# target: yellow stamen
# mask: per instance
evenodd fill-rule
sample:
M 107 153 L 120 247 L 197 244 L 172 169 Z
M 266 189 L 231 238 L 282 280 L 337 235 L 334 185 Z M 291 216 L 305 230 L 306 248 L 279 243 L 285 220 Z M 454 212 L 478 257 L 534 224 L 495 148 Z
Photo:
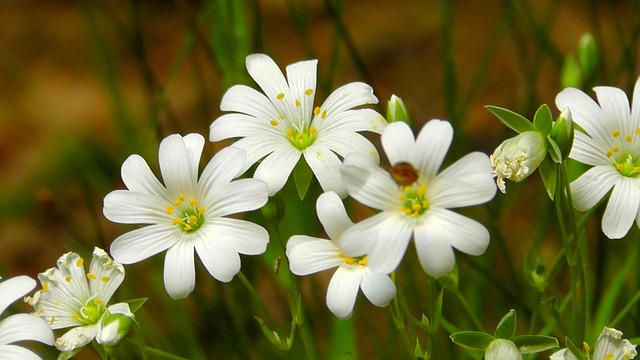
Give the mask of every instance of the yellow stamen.
M 270 120 L 270 125 L 275 126 L 273 127 L 278 126 L 279 123 L 275 120 Z
M 284 114 L 279 114 L 279 118 L 282 120 L 284 120 L 285 117 Z
M 299 107 L 301 104 L 299 100 L 297 99 L 295 100 L 296 106 L 297 107 Z
M 101 279 L 102 282 L 106 282 L 105 283 L 110 281 L 110 277 L 106 276 L 102 276 Z
M 183 222 L 182 218 L 174 218 L 172 221 L 172 225 L 178 225 L 183 223 Z
M 613 137 L 616 138 L 620 135 L 620 131 L 619 130 L 615 130 L 612 134 Z
M 192 230 L 192 228 L 189 224 L 185 224 L 184 226 L 184 230 L 187 231 L 188 231 Z
M 93 304 L 98 305 L 102 304 L 103 302 L 103 301 L 97 298 L 95 298 L 92 300 Z
M 635 132 L 636 135 L 640 135 L 640 128 L 637 128 Z
M 91 273 L 87 273 L 87 278 L 91 280 L 96 280 L 96 276 L 95 275 Z
M 619 147 L 615 146 L 613 148 L 613 152 L 615 153 L 619 151 Z
M 317 128 L 313 128 L 313 127 L 309 129 L 309 134 L 311 135 L 315 134 L 317 130 L 315 129 Z
M 65 281 L 67 282 L 71 282 L 72 278 L 72 277 L 68 275 L 65 277 Z
M 313 92 L 314 91 L 310 88 L 309 88 L 305 90 L 305 94 L 308 96 L 310 96 Z
M 192 198 L 192 199 L 189 200 L 189 203 L 191 206 L 195 206 L 197 204 L 197 200 Z
M 320 109 L 319 107 L 315 107 L 313 111 L 316 116 L 320 113 Z
M 632 140 L 632 136 L 631 134 L 627 134 L 626 136 L 626 140 L 627 142 L 631 142 Z
M 288 129 L 286 133 L 286 137 L 291 138 L 293 134 L 293 133 L 291 129 Z
M 205 211 L 205 208 L 203 207 L 198 207 L 197 209 L 198 213 L 202 215 Z
M 50 326 L 51 325 L 55 322 L 55 316 L 52 316 L 49 322 Z
M 75 319 L 80 319 L 81 315 L 80 317 L 80 314 L 76 314 L 78 313 L 74 314 L 71 316 Z
M 285 96 L 285 94 L 284 93 L 280 93 L 277 95 L 277 99 L 280 100 L 282 100 Z
M 612 157 L 613 154 L 611 150 L 607 150 L 606 155 L 608 158 Z
M 49 290 L 49 286 L 47 282 L 45 282 L 42 284 L 43 290 L 44 292 L 48 292 Z
M 84 260 L 83 258 L 79 258 L 76 262 L 76 266 L 79 267 L 83 266 Z
M 326 109 L 322 111 L 321 118 L 324 119 L 326 118 L 327 114 L 327 113 Z
M 174 208 L 173 206 L 169 205 L 167 205 L 166 210 L 167 214 L 171 215 L 172 214 L 173 214 L 175 209 Z
M 190 217 L 189 215 L 189 223 L 196 223 L 198 219 L 195 215 L 191 215 Z

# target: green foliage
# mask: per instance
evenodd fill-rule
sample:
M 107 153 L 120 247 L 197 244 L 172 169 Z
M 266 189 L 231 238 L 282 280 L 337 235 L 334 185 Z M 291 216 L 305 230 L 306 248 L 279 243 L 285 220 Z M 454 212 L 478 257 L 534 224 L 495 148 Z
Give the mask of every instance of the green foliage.
M 488 106 L 490 105 L 484 107 L 487 109 L 501 121 L 505 125 L 518 133 L 535 130 L 534 125 L 527 119 L 521 115 L 517 113 L 507 109 L 495 106 Z

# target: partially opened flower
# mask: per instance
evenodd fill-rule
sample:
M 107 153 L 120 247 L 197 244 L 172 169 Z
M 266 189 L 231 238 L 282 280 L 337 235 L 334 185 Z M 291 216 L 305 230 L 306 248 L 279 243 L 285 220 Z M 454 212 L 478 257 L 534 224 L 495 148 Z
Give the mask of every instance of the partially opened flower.
M 637 356 L 636 345 L 631 344 L 628 340 L 622 338 L 623 333 L 613 328 L 605 327 L 603 330 L 596 343 L 592 360 L 628 360 L 633 359 Z M 579 360 L 569 349 L 563 349 L 556 352 L 550 356 L 550 360 Z
M 267 185 L 262 181 L 254 179 L 232 180 L 240 175 L 245 158 L 245 151 L 230 146 L 216 153 L 198 178 L 199 161 L 204 145 L 204 138 L 198 134 L 191 134 L 186 136 L 172 135 L 161 141 L 159 152 L 159 163 L 164 185 L 158 181 L 143 158 L 137 155 L 130 156 L 122 165 L 122 179 L 129 190 L 116 190 L 105 196 L 103 213 L 111 221 L 128 224 L 149 224 L 143 227 L 121 235 L 111 245 L 111 252 L 115 259 L 124 264 L 134 263 L 166 250 L 164 273 L 165 288 L 172 298 L 184 298 L 191 293 L 195 285 L 195 268 L 194 251 L 198 254 L 209 273 L 219 281 L 228 282 L 240 271 L 240 254 L 256 255 L 265 252 L 269 237 L 265 229 L 251 222 L 226 216 L 260 208 L 268 201 Z
M 52 331 L 44 320 L 31 314 L 15 314 L 0 321 L 0 358 L 8 360 L 37 360 L 41 359 L 38 355 L 23 347 L 14 344 L 14 343 L 24 341 L 37 341 L 49 345 L 53 345 L 54 339 Z M 36 286 L 36 282 L 28 276 L 18 276 L 0 282 L 0 315 L 14 302 L 28 293 Z
M 372 109 L 353 109 L 358 106 L 378 103 L 371 86 L 358 82 L 350 83 L 335 90 L 321 106 L 313 107 L 316 93 L 316 82 L 317 60 L 303 61 L 286 66 L 286 78 L 271 58 L 263 54 L 253 54 L 246 58 L 247 71 L 262 89 L 264 94 L 244 85 L 235 85 L 226 92 L 221 102 L 221 110 L 233 112 L 220 117 L 213 122 L 210 129 L 210 141 L 217 141 L 230 138 L 242 138 L 233 144 L 246 151 L 245 169 L 264 158 L 253 176 L 267 182 L 271 196 L 283 188 L 290 174 L 302 155 L 325 191 L 334 191 L 343 196 L 345 191 L 339 172 L 340 158 L 356 153 L 378 160 L 377 149 L 358 131 L 371 131 L 379 133 L 385 128 L 386 120 Z
M 506 193 L 506 188 L 505 179 L 517 182 L 521 182 L 534 172 L 546 156 L 547 151 L 545 138 L 538 131 L 525 131 L 512 138 L 507 139 L 498 146 L 490 157 L 491 162 L 493 169 L 493 174 L 496 178 L 496 183 L 501 192 Z
M 622 238 L 627 234 L 634 221 L 640 226 L 640 79 L 635 85 L 632 109 L 626 95 L 622 90 L 612 87 L 594 87 L 599 104 L 583 92 L 574 88 L 566 88 L 556 96 L 556 104 L 560 110 L 569 109 L 573 119 L 585 132 L 576 131 L 570 157 L 592 167 L 571 184 L 574 207 L 582 212 L 592 208 L 611 191 L 602 221 L 602 229 L 606 236 L 612 239 Z
M 491 342 L 486 349 L 485 356 L 485 360 L 522 360 L 523 358 L 521 353 L 513 342 L 507 339 L 498 338 Z
M 328 308 L 337 316 L 343 319 L 351 316 L 359 288 L 373 304 L 380 307 L 387 306 L 396 293 L 395 285 L 388 275 L 376 272 L 367 266 L 367 256 L 353 257 L 345 256 L 340 247 L 340 239 L 343 232 L 353 224 L 349 218 L 338 195 L 333 192 L 326 192 L 318 198 L 316 206 L 318 216 L 330 240 L 301 235 L 292 236 L 287 243 L 287 256 L 290 262 L 291 271 L 297 275 L 306 275 L 331 268 L 338 267 L 329 284 L 326 299 Z
M 341 247 L 348 256 L 358 256 L 364 254 L 363 249 L 367 249 L 368 263 L 371 268 L 382 273 L 389 273 L 398 266 L 412 237 L 422 266 L 427 273 L 433 276 L 443 275 L 455 267 L 454 248 L 471 255 L 481 255 L 489 244 L 489 233 L 482 224 L 448 209 L 480 204 L 492 200 L 497 190 L 492 178 L 491 162 L 486 154 L 475 152 L 467 155 L 439 173 L 439 169 L 453 138 L 453 129 L 447 121 L 431 120 L 422 128 L 416 140 L 407 123 L 397 122 L 389 124 L 382 135 L 382 145 L 392 166 L 390 173 L 361 157 L 354 156 L 346 158 L 342 170 L 349 195 L 361 203 L 381 211 L 377 214 L 347 229 L 342 237 Z
M 123 266 L 112 260 L 104 250 L 96 247 L 93 252 L 88 274 L 84 268 L 84 259 L 77 254 L 72 252 L 66 253 L 58 259 L 56 267 L 47 270 L 38 276 L 42 289 L 36 292 L 33 298 L 28 297 L 24 300 L 35 308 L 34 314 L 44 319 L 52 329 L 72 328 L 55 341 L 56 348 L 61 351 L 69 351 L 85 346 L 95 338 L 102 339 L 103 321 L 112 314 L 119 314 L 134 317 L 127 303 L 119 303 L 108 306 L 109 301 L 124 279 L 125 273 Z

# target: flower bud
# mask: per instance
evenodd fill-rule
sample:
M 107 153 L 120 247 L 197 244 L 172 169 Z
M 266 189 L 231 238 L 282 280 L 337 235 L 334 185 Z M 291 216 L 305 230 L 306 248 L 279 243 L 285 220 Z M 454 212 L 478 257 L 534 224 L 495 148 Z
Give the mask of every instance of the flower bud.
M 522 355 L 519 351 L 515 344 L 511 341 L 506 339 L 496 339 L 490 343 L 485 352 L 485 360 L 502 360 L 506 359 L 521 360 L 523 359 Z
M 572 121 L 572 116 L 570 110 L 567 108 L 562 111 L 562 112 L 557 120 L 553 126 L 550 135 L 551 139 L 555 141 L 559 148 L 561 152 L 563 161 L 567 159 L 571 150 L 572 145 L 574 136 L 574 129 Z
M 114 346 L 122 340 L 128 333 L 133 324 L 133 314 L 130 315 L 115 313 L 105 317 L 102 322 L 101 326 L 101 330 L 96 337 L 97 342 L 103 346 L 110 347 Z
M 392 95 L 388 102 L 387 111 L 387 120 L 389 123 L 397 121 L 402 121 L 410 124 L 410 122 L 407 110 L 401 98 L 397 97 L 396 95 Z
M 493 176 L 496 177 L 496 183 L 501 192 L 506 193 L 506 187 L 504 179 L 508 179 L 515 182 L 520 182 L 529 176 L 540 164 L 546 156 L 547 151 L 545 138 L 539 133 L 535 131 L 525 131 L 515 137 L 505 140 L 494 152 L 490 157 L 493 169 Z

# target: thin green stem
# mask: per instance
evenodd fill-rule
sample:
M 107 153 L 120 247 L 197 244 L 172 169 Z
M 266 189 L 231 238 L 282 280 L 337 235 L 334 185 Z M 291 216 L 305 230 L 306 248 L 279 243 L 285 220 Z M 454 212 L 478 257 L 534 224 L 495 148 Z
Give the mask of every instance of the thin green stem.
M 465 311 L 473 323 L 476 328 L 476 330 L 485 332 L 486 331 L 482 323 L 477 317 L 475 313 L 467 301 L 466 297 L 462 295 L 462 293 L 456 288 L 452 289 L 447 289 L 454 293 Z
M 241 270 L 237 275 L 240 280 L 247 289 L 251 295 L 259 305 L 264 314 L 266 314 L 268 320 L 275 328 L 279 332 L 278 327 L 271 314 L 259 293 L 258 293 L 245 276 Z
M 640 300 L 640 289 L 633 297 L 625 306 L 619 314 L 608 324 L 610 327 L 614 327 L 628 314 L 630 310 L 632 310 L 635 306 Z

